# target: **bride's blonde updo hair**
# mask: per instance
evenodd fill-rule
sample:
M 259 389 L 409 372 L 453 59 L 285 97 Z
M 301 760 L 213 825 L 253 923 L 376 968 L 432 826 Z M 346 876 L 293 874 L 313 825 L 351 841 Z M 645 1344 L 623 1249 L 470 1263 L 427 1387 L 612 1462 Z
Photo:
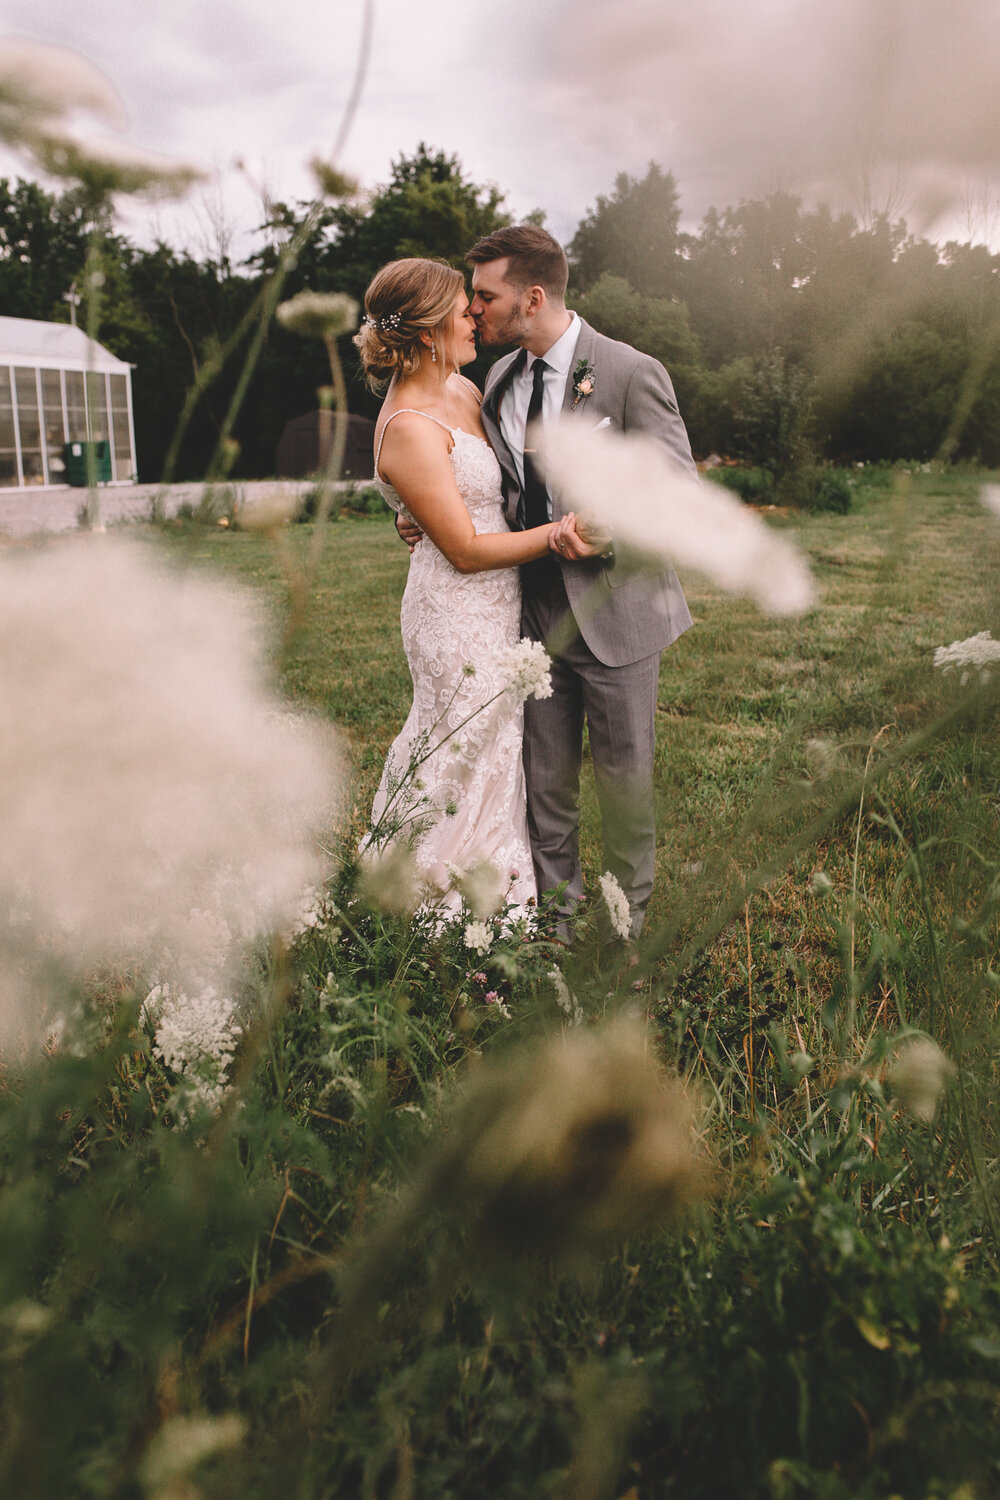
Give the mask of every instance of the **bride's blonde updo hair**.
M 425 346 L 419 336 L 425 332 L 438 332 L 450 317 L 457 295 L 466 288 L 462 274 L 453 267 L 428 259 L 409 258 L 387 263 L 374 277 L 365 294 L 365 317 L 353 341 L 358 349 L 368 384 L 375 390 L 382 388 L 394 375 L 405 376 L 415 372 Z

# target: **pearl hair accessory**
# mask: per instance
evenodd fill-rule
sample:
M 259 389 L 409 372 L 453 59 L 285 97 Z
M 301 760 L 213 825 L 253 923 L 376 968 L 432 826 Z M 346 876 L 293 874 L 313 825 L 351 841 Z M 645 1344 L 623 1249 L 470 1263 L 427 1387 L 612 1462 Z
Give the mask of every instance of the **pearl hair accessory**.
M 367 325 L 382 331 L 397 330 L 401 321 L 401 315 L 398 311 L 378 318 L 373 317 L 370 313 L 366 313 L 362 321 Z

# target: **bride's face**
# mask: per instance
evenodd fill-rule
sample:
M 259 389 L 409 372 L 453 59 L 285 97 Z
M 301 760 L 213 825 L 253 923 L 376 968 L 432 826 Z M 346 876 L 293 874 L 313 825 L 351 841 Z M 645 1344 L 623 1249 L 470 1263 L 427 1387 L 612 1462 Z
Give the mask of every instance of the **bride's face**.
M 445 330 L 446 360 L 447 367 L 456 368 L 469 363 L 476 358 L 477 352 L 475 340 L 475 322 L 471 313 L 469 299 L 463 290 L 456 298 L 450 318 Z

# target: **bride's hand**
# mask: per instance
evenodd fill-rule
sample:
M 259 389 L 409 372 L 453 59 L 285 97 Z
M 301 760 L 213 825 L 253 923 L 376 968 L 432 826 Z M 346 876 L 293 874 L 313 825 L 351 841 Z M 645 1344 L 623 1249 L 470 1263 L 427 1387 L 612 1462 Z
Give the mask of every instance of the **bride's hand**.
M 395 528 L 399 536 L 407 545 L 411 555 L 424 534 L 420 527 L 411 520 L 397 514 L 395 521 Z
M 553 527 L 549 537 L 549 547 L 565 561 L 581 560 L 598 556 L 606 547 L 607 541 L 589 539 L 585 528 L 578 522 L 574 513 L 566 513 Z

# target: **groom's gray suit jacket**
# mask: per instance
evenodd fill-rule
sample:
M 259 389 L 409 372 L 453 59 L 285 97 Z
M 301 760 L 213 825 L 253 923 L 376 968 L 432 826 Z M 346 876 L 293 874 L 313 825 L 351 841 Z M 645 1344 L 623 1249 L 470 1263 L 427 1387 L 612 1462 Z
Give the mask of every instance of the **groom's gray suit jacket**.
M 567 596 L 583 638 L 594 656 L 607 666 L 623 666 L 647 657 L 671 644 L 693 622 L 674 570 L 638 574 L 596 560 L 560 563 Z M 593 366 L 594 390 L 578 402 L 575 415 L 593 427 L 606 418 L 620 432 L 640 432 L 659 441 L 673 464 L 693 475 L 697 472 L 669 377 L 659 362 L 627 345 L 601 335 L 582 321 L 573 365 L 584 359 Z M 500 430 L 499 410 L 519 350 L 497 361 L 488 374 L 482 406 L 482 422 L 503 470 L 507 520 L 515 526 L 520 487 L 516 464 Z M 574 409 L 574 377 L 571 369 L 565 386 L 563 411 Z M 568 501 L 564 507 L 557 489 L 551 494 L 554 519 L 573 507 Z M 595 584 L 599 592 L 596 609 L 592 596 L 579 608 Z

